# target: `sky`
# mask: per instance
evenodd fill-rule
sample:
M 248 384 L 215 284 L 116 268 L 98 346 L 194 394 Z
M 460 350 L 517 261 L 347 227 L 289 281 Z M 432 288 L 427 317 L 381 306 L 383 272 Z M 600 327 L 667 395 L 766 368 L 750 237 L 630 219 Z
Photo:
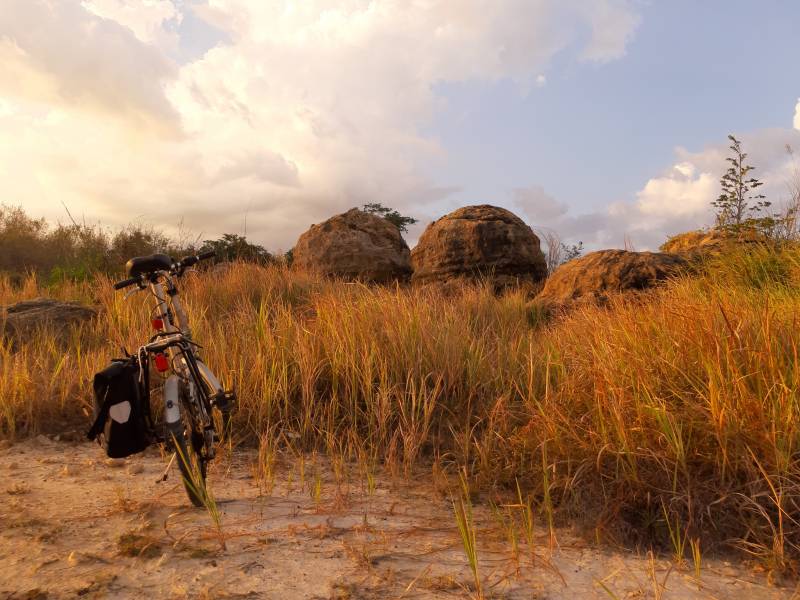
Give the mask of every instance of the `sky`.
M 800 38 L 800 1 L 783 0 L 302 0 L 0 0 L 0 201 L 54 221 L 67 221 L 66 210 L 86 223 L 118 228 L 132 222 L 153 225 L 168 233 L 213 238 L 227 232 L 243 234 L 272 250 L 288 249 L 308 226 L 355 206 L 376 201 L 420 220 L 405 236 L 412 247 L 427 223 L 463 205 L 488 203 L 512 209 L 538 232 L 554 232 L 568 243 L 583 242 L 588 249 L 623 247 L 655 250 L 670 234 L 711 225 L 730 133 L 741 139 L 766 193 L 777 207 L 788 198 L 787 185 L 799 161 L 786 148 L 800 149 Z

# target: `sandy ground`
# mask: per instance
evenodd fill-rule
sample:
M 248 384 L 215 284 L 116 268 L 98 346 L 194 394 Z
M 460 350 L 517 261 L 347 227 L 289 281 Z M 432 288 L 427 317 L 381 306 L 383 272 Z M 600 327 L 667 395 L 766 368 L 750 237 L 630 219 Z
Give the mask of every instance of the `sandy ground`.
M 210 478 L 221 517 L 221 528 L 216 528 L 207 510 L 190 508 L 173 466 L 168 482 L 156 483 L 166 463 L 157 450 L 110 465 L 98 447 L 90 443 L 58 441 L 43 436 L 10 446 L 5 441 L 0 452 L 0 598 L 307 598 L 311 599 L 444 598 L 475 597 L 475 587 L 457 531 L 451 503 L 424 481 L 399 483 L 379 478 L 371 491 L 366 481 L 338 485 L 320 461 L 279 460 L 272 490 L 254 476 L 255 454 L 237 451 L 215 463 Z M 523 546 L 516 560 L 509 541 L 485 507 L 475 507 L 482 586 L 486 598 L 791 598 L 796 590 L 768 585 L 764 576 L 721 560 L 706 560 L 698 582 L 690 565 L 678 570 L 669 560 L 593 548 L 563 530 L 557 533 L 557 547 L 549 548 L 547 532 L 537 530 L 535 557 Z

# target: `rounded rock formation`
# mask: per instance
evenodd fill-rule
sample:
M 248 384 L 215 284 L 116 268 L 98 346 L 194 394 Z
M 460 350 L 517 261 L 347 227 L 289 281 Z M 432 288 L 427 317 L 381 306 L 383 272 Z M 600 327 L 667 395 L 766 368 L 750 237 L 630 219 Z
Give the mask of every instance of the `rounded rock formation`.
M 458 278 L 489 278 L 496 287 L 527 283 L 538 283 L 547 276 L 545 257 L 540 248 L 540 241 L 529 226 L 507 209 L 486 205 L 462 207 L 430 224 L 423 233 L 411 254 L 414 273 L 411 280 L 416 283 L 447 283 Z
M 96 316 L 97 311 L 93 308 L 70 302 L 64 302 L 47 298 L 37 298 L 32 300 L 24 301 L 8 306 L 4 311 L 0 311 L 0 337 L 9 337 L 14 345 L 31 337 L 38 328 L 51 327 L 60 338 L 64 337 L 69 327 L 89 320 Z
M 735 233 L 714 228 L 709 230 L 701 230 L 686 232 L 671 237 L 659 248 L 663 252 L 677 254 L 690 258 L 699 258 L 718 255 L 734 249 L 765 242 L 764 237 L 755 232 L 746 230 Z
M 562 306 L 577 302 L 604 302 L 613 294 L 626 291 L 647 289 L 666 279 L 679 273 L 687 264 L 683 258 L 674 254 L 617 250 L 600 250 L 572 260 L 558 267 L 547 280 L 544 287 L 536 299 L 544 304 Z
M 300 236 L 293 250 L 293 267 L 344 279 L 380 283 L 406 279 L 411 275 L 410 252 L 397 227 L 384 218 L 354 208 L 342 214 L 332 217 L 323 223 L 314 225 Z

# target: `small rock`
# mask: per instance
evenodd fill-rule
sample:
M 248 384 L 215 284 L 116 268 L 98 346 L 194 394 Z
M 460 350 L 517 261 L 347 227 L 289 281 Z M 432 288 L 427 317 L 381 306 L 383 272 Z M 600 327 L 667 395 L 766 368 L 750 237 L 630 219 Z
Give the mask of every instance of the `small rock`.
M 129 464 L 127 471 L 130 474 L 138 474 L 143 472 L 144 468 L 142 464 L 140 463 L 135 463 L 130 465 Z
M 80 432 L 72 430 L 74 431 L 70 431 L 62 432 L 59 436 L 61 441 L 66 442 L 77 442 L 81 440 L 83 436 Z
M 4 439 L 0 441 L 0 450 L 5 450 L 11 447 L 12 446 L 12 442 L 10 440 Z
M 51 445 L 52 441 L 46 436 L 42 434 L 40 434 L 33 439 L 34 443 L 38 445 Z
M 15 470 L 19 468 L 19 464 L 15 462 L 12 462 L 7 464 L 7 468 L 10 470 Z
M 59 462 L 59 460 L 53 457 L 44 457 L 40 459 L 37 461 L 41 464 L 54 464 Z
M 5 491 L 10 495 L 18 495 L 27 494 L 31 489 L 24 483 L 17 482 L 8 487 Z
M 68 464 L 65 464 L 62 470 L 61 471 L 61 475 L 64 476 L 74 476 L 76 473 L 76 469 Z
M 109 458 L 105 460 L 105 464 L 110 467 L 115 468 L 121 468 L 126 464 L 124 459 Z
M 67 559 L 67 562 L 70 567 L 73 567 L 77 565 L 80 561 L 79 555 L 74 551 L 72 551 L 69 555 Z

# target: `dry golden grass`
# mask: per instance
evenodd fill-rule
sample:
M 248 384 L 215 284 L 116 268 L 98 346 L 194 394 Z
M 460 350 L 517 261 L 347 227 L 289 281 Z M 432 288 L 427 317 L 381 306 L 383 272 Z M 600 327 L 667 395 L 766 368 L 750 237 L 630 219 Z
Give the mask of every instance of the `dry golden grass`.
M 519 291 L 498 298 L 479 285 L 446 298 L 424 291 L 332 282 L 274 267 L 237 266 L 186 278 L 184 292 L 207 363 L 239 393 L 240 405 L 234 420 L 239 442 L 269 444 L 264 434 L 299 451 L 324 451 L 342 463 L 357 462 L 365 473 L 380 463 L 398 476 L 414 465 L 432 463 L 435 474 L 466 472 L 475 488 L 508 488 L 516 496 L 516 480 L 546 522 L 577 522 L 598 538 L 671 548 L 671 542 L 701 539 L 704 552 L 723 541 L 748 552 L 775 571 L 793 570 L 800 551 L 798 444 L 800 440 L 798 321 L 800 305 L 800 252 L 760 250 L 717 260 L 696 276 L 679 279 L 651 294 L 616 298 L 607 307 L 582 307 L 562 316 L 547 317 Z M 105 279 L 41 290 L 32 277 L 18 290 L 0 278 L 0 305 L 40 294 L 92 302 L 103 307 L 98 323 L 74 330 L 64 349 L 46 330 L 13 350 L 0 346 L 0 434 L 10 437 L 63 428 L 67 422 L 87 423 L 91 377 L 122 345 L 134 350 L 148 334 L 149 299 L 140 293 L 126 301 Z

